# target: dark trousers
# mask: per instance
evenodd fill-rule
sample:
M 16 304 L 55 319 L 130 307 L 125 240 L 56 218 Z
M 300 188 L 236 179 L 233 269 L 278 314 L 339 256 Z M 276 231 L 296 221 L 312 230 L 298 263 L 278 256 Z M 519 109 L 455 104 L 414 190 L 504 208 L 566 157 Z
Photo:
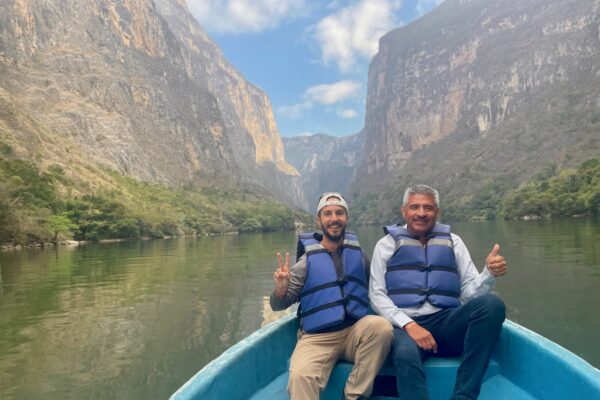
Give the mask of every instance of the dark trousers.
M 505 304 L 494 294 L 486 294 L 476 298 L 457 308 L 445 309 L 430 315 L 414 318 L 415 322 L 431 332 L 438 346 L 438 354 L 432 354 L 421 349 L 403 329 L 394 327 L 393 362 L 396 370 L 398 394 L 401 399 L 413 400 L 430 399 L 422 363 L 430 355 L 446 357 L 464 355 L 458 370 L 452 399 L 476 399 L 479 393 L 482 381 L 505 318 Z

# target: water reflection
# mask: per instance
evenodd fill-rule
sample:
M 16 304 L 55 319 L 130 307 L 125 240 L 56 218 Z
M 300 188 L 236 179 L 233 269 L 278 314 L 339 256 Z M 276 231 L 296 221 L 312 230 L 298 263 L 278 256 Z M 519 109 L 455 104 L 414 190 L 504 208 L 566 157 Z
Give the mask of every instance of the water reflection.
M 107 244 L 54 250 L 34 250 L 0 254 L 0 399 L 63 399 L 166 398 L 201 367 L 234 343 L 280 315 L 270 310 L 267 297 L 273 288 L 272 273 L 276 266 L 275 252 L 295 251 L 295 233 L 278 233 Z M 502 243 L 503 253 L 510 263 L 509 274 L 498 281 L 497 291 L 507 303 L 510 318 L 547 336 L 581 355 L 596 365 L 600 365 L 597 332 L 600 328 L 598 317 L 600 272 L 600 234 L 597 221 L 585 220 L 457 223 L 453 229 L 464 238 L 476 264 L 481 267 L 494 242 Z M 381 227 L 358 228 L 362 245 L 369 254 L 382 234 Z
M 297 304 L 291 307 L 286 310 L 278 311 L 272 311 L 270 304 L 270 296 L 263 296 L 263 309 L 261 327 L 263 327 L 270 323 L 275 321 L 283 317 L 291 314 L 295 314 L 297 311 Z

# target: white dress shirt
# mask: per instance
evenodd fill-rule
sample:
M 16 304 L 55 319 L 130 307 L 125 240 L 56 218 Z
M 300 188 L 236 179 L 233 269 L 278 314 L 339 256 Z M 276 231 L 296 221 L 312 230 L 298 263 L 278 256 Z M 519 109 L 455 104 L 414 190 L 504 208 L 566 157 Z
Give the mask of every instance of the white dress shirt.
M 415 317 L 432 314 L 441 310 L 427 302 L 419 306 L 410 308 L 398 308 L 387 294 L 385 278 L 387 261 L 391 258 L 395 250 L 395 242 L 392 236 L 388 234 L 377 242 L 373 254 L 370 272 L 369 297 L 371 306 L 375 312 L 390 321 L 393 325 L 401 328 L 410 322 Z M 455 234 L 451 234 L 461 287 L 460 299 L 463 304 L 469 300 L 482 294 L 490 292 L 496 282 L 486 266 L 480 274 L 471 259 L 469 252 L 461 238 Z

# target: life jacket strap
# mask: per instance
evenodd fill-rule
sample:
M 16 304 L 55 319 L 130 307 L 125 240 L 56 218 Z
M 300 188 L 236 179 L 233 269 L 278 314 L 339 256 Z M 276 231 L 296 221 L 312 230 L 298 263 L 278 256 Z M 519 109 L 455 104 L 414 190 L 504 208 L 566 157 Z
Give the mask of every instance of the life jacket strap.
M 335 281 L 331 282 L 317 286 L 307 290 L 300 294 L 300 298 L 307 296 L 318 291 L 337 286 L 342 287 L 348 281 L 344 278 L 339 278 Z
M 449 291 L 433 289 L 396 289 L 388 291 L 388 295 L 407 294 L 414 294 L 422 296 L 439 295 L 448 297 L 459 298 L 459 294 Z
M 366 283 L 362 280 L 356 277 L 349 275 L 345 277 L 347 281 L 351 281 L 357 283 L 362 286 L 366 288 L 368 287 Z
M 458 274 L 458 272 L 456 268 L 449 267 L 445 266 L 428 266 L 424 264 L 420 265 L 410 265 L 406 266 L 402 265 L 391 266 L 387 267 L 388 272 L 395 271 L 404 270 L 433 271 L 433 270 L 444 271 L 453 273 Z
M 347 299 L 350 299 L 355 301 L 368 308 L 369 306 L 368 302 L 365 301 L 359 297 L 353 295 L 349 295 L 348 297 L 347 295 Z
M 334 307 L 345 304 L 343 303 L 347 300 L 344 299 L 340 300 L 324 304 L 307 311 L 300 311 L 299 309 L 299 316 L 303 318 L 323 310 Z
M 359 303 L 365 307 L 370 305 L 362 299 L 356 296 L 349 295 L 338 301 L 328 303 L 314 308 L 305 312 L 298 309 L 298 316 L 303 318 L 323 310 L 341 305 L 347 306 L 351 299 Z

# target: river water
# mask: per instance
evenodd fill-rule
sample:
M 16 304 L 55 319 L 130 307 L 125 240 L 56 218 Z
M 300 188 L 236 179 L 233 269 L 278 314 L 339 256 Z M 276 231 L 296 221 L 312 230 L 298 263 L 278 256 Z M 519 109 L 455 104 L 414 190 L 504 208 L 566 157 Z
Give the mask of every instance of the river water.
M 279 315 L 270 312 L 265 298 L 272 289 L 272 272 L 276 266 L 275 251 L 295 251 L 295 232 L 275 233 L 86 245 L 81 247 L 8 252 L 0 253 L 0 399 L 165 399 L 199 369 L 230 346 Z M 579 355 L 595 366 L 600 368 L 600 221 L 589 219 L 564 220 L 461 222 L 453 225 L 453 230 L 464 239 L 479 269 L 495 241 L 502 245 L 502 253 L 509 262 L 509 273 L 497 281 L 496 290 L 507 304 L 509 318 L 555 341 Z M 369 255 L 382 232 L 380 227 L 362 227 L 357 230 L 362 244 Z

